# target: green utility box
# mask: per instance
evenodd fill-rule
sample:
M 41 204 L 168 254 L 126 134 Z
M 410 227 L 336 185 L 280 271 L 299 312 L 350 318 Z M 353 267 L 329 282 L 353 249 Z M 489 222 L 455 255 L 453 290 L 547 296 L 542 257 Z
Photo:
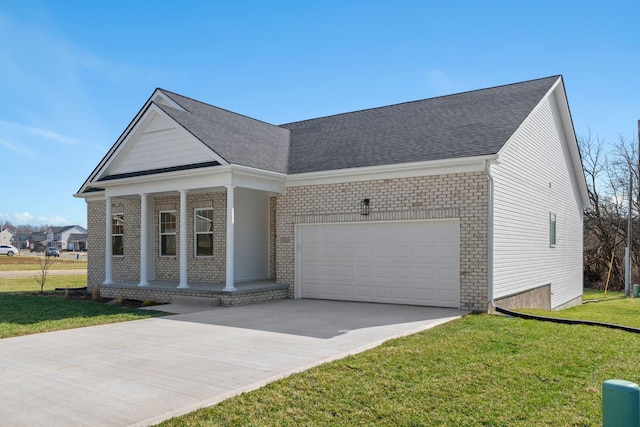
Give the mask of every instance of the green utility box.
M 640 427 L 640 387 L 635 383 L 624 380 L 606 380 L 602 386 L 602 391 L 603 427 Z

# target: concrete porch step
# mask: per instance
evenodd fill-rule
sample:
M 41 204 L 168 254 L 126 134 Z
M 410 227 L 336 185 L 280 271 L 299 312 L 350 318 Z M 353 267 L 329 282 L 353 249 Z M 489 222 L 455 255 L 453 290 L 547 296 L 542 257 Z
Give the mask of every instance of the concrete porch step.
M 144 307 L 139 308 L 145 310 L 161 311 L 174 314 L 183 314 L 194 313 L 211 309 L 215 307 L 221 307 L 221 299 L 217 298 L 192 296 L 183 296 L 175 295 L 171 297 L 171 302 L 167 304 L 162 304 Z
M 190 296 L 186 296 L 172 295 L 171 298 L 171 304 L 179 305 L 183 306 L 202 307 L 217 307 L 221 306 L 221 298 L 204 297 Z

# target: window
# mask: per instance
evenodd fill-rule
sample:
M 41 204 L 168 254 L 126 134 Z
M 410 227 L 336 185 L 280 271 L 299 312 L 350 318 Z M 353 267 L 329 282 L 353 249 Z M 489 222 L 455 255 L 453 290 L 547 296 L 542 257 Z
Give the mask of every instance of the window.
M 196 256 L 207 257 L 213 256 L 213 209 L 211 208 L 195 209 L 195 218 L 194 222 L 195 230 L 195 250 Z
M 166 211 L 164 212 L 160 212 L 160 256 L 176 256 L 176 215 L 175 211 Z
M 124 214 L 120 213 L 112 214 L 112 255 L 117 256 L 123 256 L 124 254 L 123 240 L 124 224 Z
M 550 213 L 549 220 L 549 235 L 550 247 L 555 247 L 556 243 L 556 214 L 554 213 Z

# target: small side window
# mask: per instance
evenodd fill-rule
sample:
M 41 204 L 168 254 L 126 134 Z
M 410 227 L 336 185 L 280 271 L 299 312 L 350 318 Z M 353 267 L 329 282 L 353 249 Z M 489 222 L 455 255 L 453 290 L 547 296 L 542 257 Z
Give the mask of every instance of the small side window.
M 213 256 L 213 208 L 203 208 L 201 209 L 196 209 L 194 222 L 195 228 L 195 252 L 197 257 L 209 257 Z
M 549 218 L 549 239 L 550 247 L 552 248 L 556 246 L 556 214 L 554 213 L 550 213 Z
M 160 237 L 160 256 L 176 256 L 176 241 L 177 219 L 175 211 L 160 211 Z
M 124 236 L 124 214 L 120 213 L 112 214 L 112 256 L 124 256 L 123 234 Z

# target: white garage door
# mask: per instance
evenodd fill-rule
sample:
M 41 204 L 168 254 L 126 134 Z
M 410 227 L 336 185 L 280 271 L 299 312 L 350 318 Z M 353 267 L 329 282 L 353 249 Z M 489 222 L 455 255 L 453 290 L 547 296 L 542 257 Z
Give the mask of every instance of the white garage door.
M 305 224 L 296 226 L 297 251 L 296 256 L 296 292 L 299 297 L 309 298 L 450 307 L 459 308 L 459 222 L 455 220 L 432 220 L 424 221 L 347 223 L 335 224 Z

